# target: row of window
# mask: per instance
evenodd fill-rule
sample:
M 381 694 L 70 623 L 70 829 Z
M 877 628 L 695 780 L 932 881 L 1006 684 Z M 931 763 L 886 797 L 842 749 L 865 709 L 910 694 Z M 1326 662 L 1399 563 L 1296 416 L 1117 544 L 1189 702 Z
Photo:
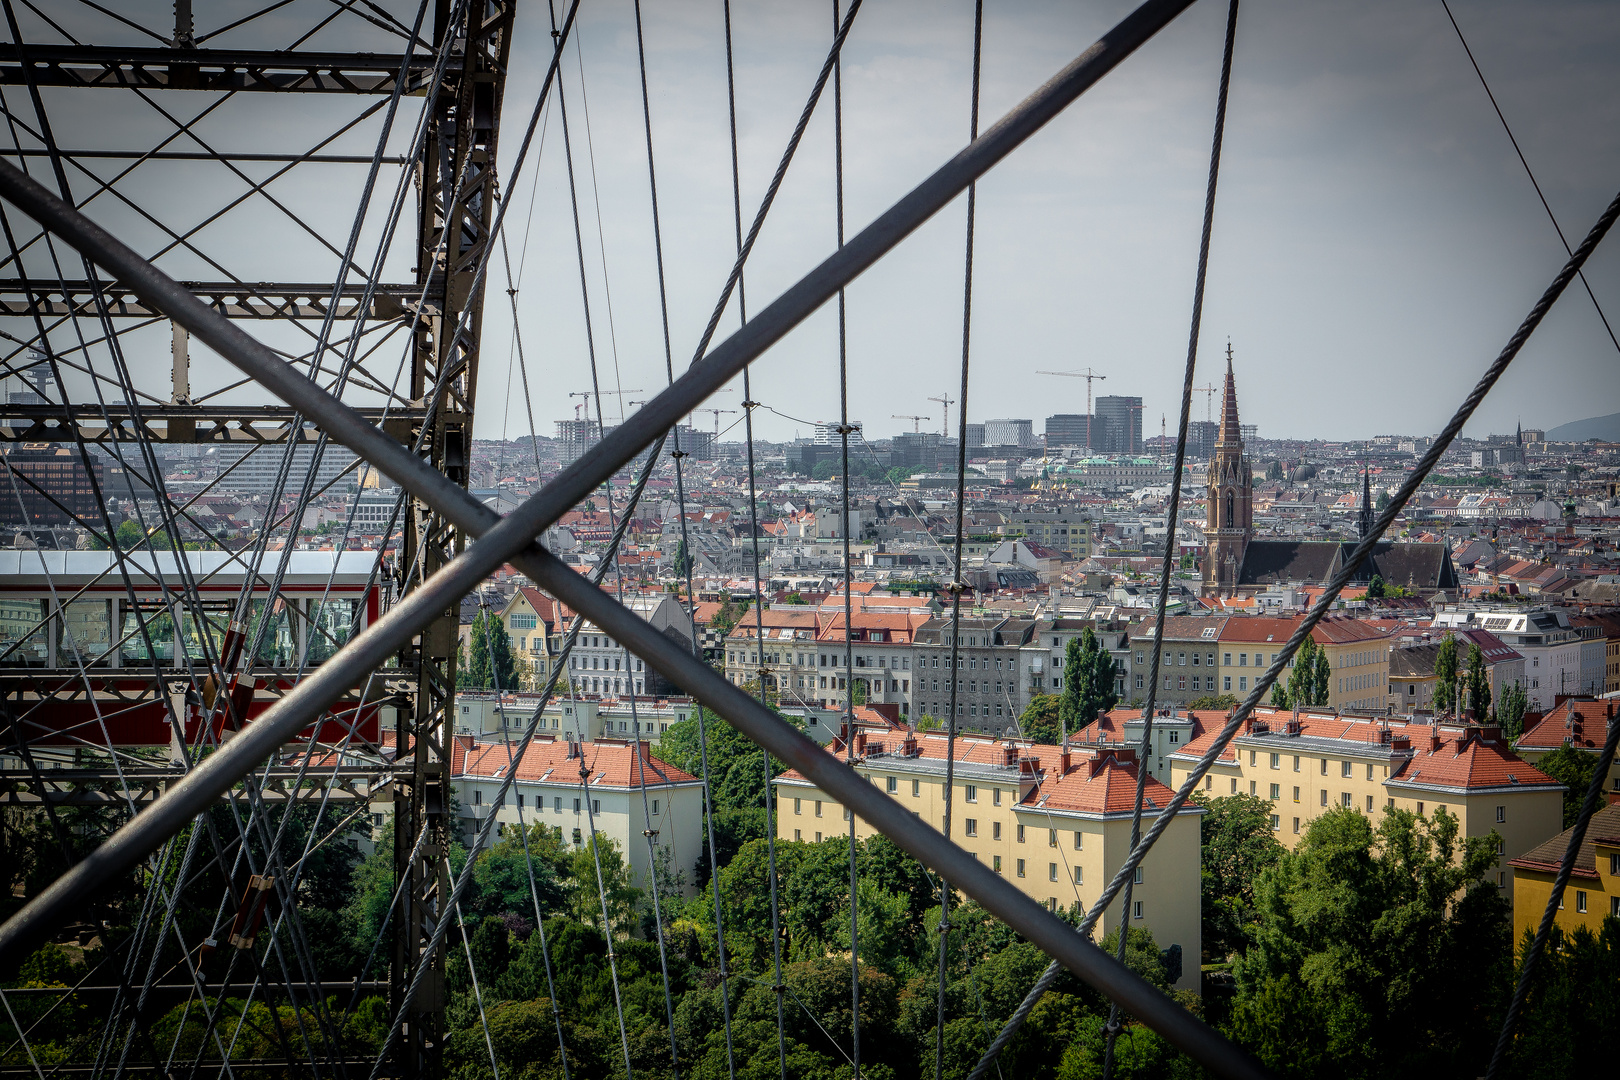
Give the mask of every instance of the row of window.
M 630 670 L 622 656 L 610 657 L 591 656 L 589 658 L 571 655 L 569 661 L 570 669 L 579 670 Z M 634 662 L 634 670 L 638 672 L 644 670 L 642 661 L 637 658 Z M 612 659 L 612 666 L 608 666 L 608 659 Z M 588 658 L 589 664 L 585 663 Z
M 564 812 L 564 798 L 556 795 L 553 799 L 553 811 L 560 814 Z M 473 806 L 483 806 L 483 790 L 473 789 Z M 576 815 L 582 813 L 582 798 L 572 798 L 572 813 Z M 522 792 L 515 792 L 516 809 L 526 808 L 525 796 Z M 660 799 L 652 799 L 650 805 L 650 815 L 657 816 L 660 811 Z M 591 810 L 593 814 L 601 814 L 601 801 L 593 798 Z M 536 797 L 534 809 L 545 811 L 545 797 Z

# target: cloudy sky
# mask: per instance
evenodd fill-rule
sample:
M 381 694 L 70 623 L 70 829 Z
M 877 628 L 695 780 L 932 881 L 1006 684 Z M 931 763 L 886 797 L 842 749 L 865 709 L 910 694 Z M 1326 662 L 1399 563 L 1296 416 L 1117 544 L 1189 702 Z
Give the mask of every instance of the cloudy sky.
M 1558 268 L 1565 255 L 1439 3 L 1249 3 L 1242 7 L 1197 382 L 1217 381 L 1230 339 L 1244 415 L 1269 436 L 1336 438 L 1437 430 Z M 1175 421 L 1226 7 L 1209 1 L 1190 10 L 987 178 L 980 188 L 969 419 L 1083 412 L 1085 382 L 1034 374 L 1089 366 L 1108 375 L 1096 392 L 1142 395 L 1148 431 Z M 583 3 L 567 83 L 599 370 L 604 384 L 649 392 L 664 382 L 632 14 L 623 0 Z M 1560 223 L 1575 244 L 1620 185 L 1620 13 L 1605 3 L 1509 4 L 1460 0 L 1453 9 Z M 968 133 L 972 5 L 868 0 L 846 45 L 843 87 L 846 219 L 852 234 L 960 146 Z M 689 360 L 733 254 L 721 11 L 712 2 L 647 4 L 648 72 L 677 366 Z M 958 382 L 964 205 L 960 199 L 848 290 L 851 414 L 884 435 L 913 425 L 891 414 L 928 414 L 939 427 L 938 396 Z M 552 114 L 540 166 L 517 191 L 536 208 L 511 234 L 527 240 L 519 306 L 541 429 L 570 412 L 564 393 L 590 387 L 560 128 Z M 831 5 L 743 1 L 733 8 L 745 216 L 756 207 L 831 38 Z M 1484 407 L 1470 433 L 1554 424 L 1620 409 L 1620 360 L 1585 292 L 1572 289 Z M 1129 11 L 1129 3 L 1019 3 L 986 4 L 982 109 L 985 123 L 1004 112 Z M 750 263 L 749 294 L 756 307 L 777 294 L 834 247 L 831 100 L 822 102 Z M 756 364 L 755 397 L 804 421 L 832 418 L 838 410 L 836 320 L 827 308 Z M 517 435 L 528 422 L 509 402 L 503 313 L 492 305 L 481 385 L 480 433 Z M 516 48 L 527 61 L 506 92 L 506 149 L 533 102 L 550 26 L 523 10 Z M 1612 242 L 1591 261 L 1588 276 L 1600 302 L 1620 317 L 1620 246 Z M 761 433 L 788 438 L 805 427 L 765 413 Z M 594 174 L 580 105 L 582 56 Z M 741 394 L 711 404 L 735 410 Z
M 1436 431 L 1563 262 L 1564 253 L 1438 1 L 1307 3 L 1249 0 L 1242 6 L 1197 383 L 1218 382 L 1230 339 L 1244 417 L 1270 436 L 1339 438 Z M 1083 412 L 1085 383 L 1034 373 L 1090 367 L 1107 375 L 1096 392 L 1142 395 L 1148 433 L 1176 420 L 1226 5 L 1210 0 L 1192 7 L 980 184 L 969 419 Z M 595 352 L 601 385 L 644 399 L 665 381 L 631 0 L 584 0 L 565 72 Z M 1620 185 L 1620 13 L 1611 3 L 1454 0 L 1453 9 L 1566 234 L 1576 243 Z M 688 363 L 734 256 L 721 0 L 651 0 L 643 6 L 675 366 Z M 866 0 L 845 47 L 843 102 L 847 229 L 852 235 L 967 141 L 972 3 Z M 553 105 L 538 154 L 513 182 L 512 161 L 550 50 L 545 7 L 525 0 L 519 11 L 501 143 L 521 320 L 538 431 L 549 435 L 591 379 L 561 127 Z M 911 429 L 913 413 L 940 427 L 938 394 L 956 395 L 960 349 L 965 200 L 956 201 L 848 290 L 850 413 L 876 435 Z M 734 0 L 743 208 L 753 215 L 832 38 L 832 1 Z M 1473 435 L 1620 411 L 1620 361 L 1584 291 L 1572 287 L 1469 428 Z M 1095 40 L 1132 6 L 1120 1 L 991 0 L 984 19 L 983 122 L 987 125 Z M 748 267 L 748 300 L 759 308 L 834 249 L 832 95 L 818 109 Z M 759 433 L 786 439 L 838 414 L 837 320 L 827 307 L 756 363 L 754 397 L 796 420 L 761 412 Z M 525 434 L 502 278 L 497 271 L 486 318 L 477 429 L 484 438 Z M 320 281 L 323 254 L 295 255 L 312 238 L 278 225 L 261 209 L 208 227 L 202 240 L 255 260 L 258 275 Z M 214 144 L 250 148 L 279 135 L 310 141 L 297 125 L 353 101 L 254 95 L 197 123 Z M 64 145 L 150 145 L 167 123 L 143 105 L 138 119 L 114 115 L 111 93 L 50 92 L 53 122 Z M 197 221 L 241 188 L 239 179 L 204 183 L 145 164 L 122 185 L 141 206 Z M 360 173 L 332 170 L 321 183 L 278 181 L 278 190 L 335 246 L 346 236 Z M 215 43 L 283 47 L 314 0 L 303 0 Z M 1620 239 L 1610 239 L 1587 268 L 1593 291 L 1620 325 Z M 163 240 L 131 206 L 100 198 L 90 212 L 140 247 L 155 252 Z M 66 4 L 60 17 L 102 21 L 86 40 L 123 40 L 134 32 Z M 163 263 L 176 276 L 218 278 L 182 249 Z M 259 5 L 226 0 L 199 13 L 199 26 Z M 153 371 L 167 373 L 167 336 L 153 332 Z M 731 391 L 710 404 L 736 410 L 742 394 Z M 315 44 L 341 48 L 340 23 Z

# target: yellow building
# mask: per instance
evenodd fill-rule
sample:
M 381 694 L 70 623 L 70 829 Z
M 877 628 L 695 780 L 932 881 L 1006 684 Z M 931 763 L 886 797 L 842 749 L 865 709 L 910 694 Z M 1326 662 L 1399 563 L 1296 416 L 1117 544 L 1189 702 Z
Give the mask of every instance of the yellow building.
M 1203 789 L 1210 797 L 1249 794 L 1272 803 L 1271 825 L 1279 841 L 1292 850 L 1315 817 L 1334 807 L 1349 807 L 1375 817 L 1387 806 L 1428 816 L 1441 809 L 1458 818 L 1462 836 L 1499 836 L 1496 883 L 1511 903 L 1513 870 L 1507 864 L 1546 839 L 1561 823 L 1563 786 L 1514 755 L 1496 727 L 1458 723 L 1418 724 L 1396 719 L 1357 718 L 1313 711 L 1291 712 L 1260 707 L 1204 777 Z M 1171 786 L 1180 787 L 1214 739 L 1220 724 L 1196 720 L 1191 739 L 1169 757 Z
M 514 658 L 520 661 L 520 673 L 525 684 L 524 689 L 537 689 L 543 686 L 550 674 L 572 614 L 561 603 L 532 587 L 526 586 L 517 589 L 499 615 L 509 637 Z
M 1053 910 L 1093 903 L 1127 856 L 1137 774 L 1134 751 L 1122 746 L 1090 746 L 1064 754 L 1057 746 L 966 736 L 957 738 L 951 838 L 986 865 Z M 1093 932 L 1097 941 L 1124 922 L 1150 928 L 1160 949 L 1180 946 L 1182 959 L 1179 988 L 1198 990 L 1201 949 L 1200 906 L 1200 808 L 1190 804 L 1181 811 L 1139 867 L 1127 921 L 1121 896 L 1107 909 Z M 936 829 L 943 826 L 947 736 L 895 728 L 881 738 L 857 733 L 855 770 Z M 794 770 L 776 778 L 779 839 L 813 842 L 849 834 L 845 809 Z M 1173 796 L 1163 785 L 1149 778 L 1146 789 L 1148 818 Z M 856 837 L 870 837 L 876 830 L 857 817 Z M 843 754 L 841 741 L 835 739 L 828 752 Z
M 1390 641 L 1380 628 L 1353 618 L 1329 616 L 1312 629 L 1312 642 L 1327 654 L 1332 671 L 1327 707 L 1382 712 L 1386 706 Z M 1276 657 L 1295 630 L 1303 617 L 1235 617 L 1227 619 L 1218 636 L 1219 673 L 1222 693 L 1232 693 L 1241 700 Z M 1285 683 L 1291 665 L 1278 680 Z
M 1595 935 L 1606 917 L 1620 917 L 1620 804 L 1611 804 L 1597 811 L 1591 819 L 1585 840 L 1579 850 L 1554 921 L 1566 933 L 1584 925 Z M 1565 830 L 1511 862 L 1515 872 L 1514 943 L 1516 948 L 1527 929 L 1533 932 L 1539 925 L 1573 830 Z

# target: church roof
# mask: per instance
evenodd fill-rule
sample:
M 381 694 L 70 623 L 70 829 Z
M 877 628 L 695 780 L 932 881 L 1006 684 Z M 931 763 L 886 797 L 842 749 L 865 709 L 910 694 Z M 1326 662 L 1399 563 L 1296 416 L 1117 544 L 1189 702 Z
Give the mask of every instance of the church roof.
M 1229 347 L 1227 358 L 1227 370 L 1225 380 L 1222 418 L 1218 436 L 1219 442 L 1235 442 L 1241 435 L 1234 377 Z
M 1295 541 L 1256 539 L 1247 544 L 1239 577 L 1240 585 L 1259 585 L 1293 583 L 1324 583 L 1343 566 L 1354 550 L 1355 544 L 1336 541 Z M 1369 567 L 1364 567 L 1354 576 L 1357 581 L 1369 581 L 1375 573 L 1389 584 L 1422 589 L 1448 589 L 1457 587 L 1458 578 L 1446 544 L 1382 542 L 1374 547 Z

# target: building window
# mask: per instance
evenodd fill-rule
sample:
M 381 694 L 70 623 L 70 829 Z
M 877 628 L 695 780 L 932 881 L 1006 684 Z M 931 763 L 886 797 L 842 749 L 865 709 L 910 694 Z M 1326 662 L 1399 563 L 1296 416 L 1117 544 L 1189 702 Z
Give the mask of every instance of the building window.
M 802 841 L 802 831 L 798 829 L 794 829 L 794 839 L 797 843 Z
M 474 789 L 474 805 L 482 805 L 482 791 Z
M 1341 795 L 1341 803 L 1343 807 L 1348 808 L 1352 805 L 1352 795 L 1348 792 L 1343 792 Z
M 1424 803 L 1420 801 L 1416 803 L 1416 814 L 1420 817 L 1424 815 Z
M 554 811 L 558 813 L 562 813 L 562 801 L 561 797 L 554 797 Z
M 1344 778 L 1349 778 L 1352 774 L 1352 763 L 1349 761 L 1341 762 L 1341 776 Z
M 1587 908 L 1588 901 L 1587 892 L 1583 890 L 1576 890 L 1576 912 L 1582 914 L 1587 913 L 1588 907 Z
M 1280 798 L 1280 785 L 1271 783 L 1269 799 L 1276 800 Z
M 1143 901 L 1133 901 L 1133 919 L 1143 919 Z
M 1280 754 L 1276 753 L 1270 754 L 1269 765 L 1272 770 L 1280 769 Z
M 969 837 L 977 837 L 977 819 L 964 819 L 965 835 Z
M 992 822 L 992 840 L 1001 840 L 1002 828 L 1002 822 Z
M 1213 777 L 1206 774 L 1205 779 L 1205 791 L 1211 791 L 1213 787 Z
M 573 800 L 573 813 L 577 815 L 581 812 L 581 800 L 577 798 Z
M 1328 806 L 1328 793 L 1324 788 L 1320 793 L 1320 805 L 1324 807 Z
M 795 798 L 793 801 L 793 811 L 796 816 L 802 814 L 802 798 Z
M 897 792 L 898 786 L 897 777 L 893 776 L 886 777 L 885 786 L 886 792 L 892 794 Z
M 1223 690 L 1232 690 L 1232 680 L 1231 676 L 1223 676 Z
M 998 788 L 994 788 L 992 791 L 992 805 L 997 806 L 1001 805 L 1002 790 Z
M 1026 864 L 1024 859 L 1018 859 L 1016 862 L 1016 876 L 1023 879 L 1026 875 Z
M 1292 819 L 1292 830 L 1294 834 L 1299 834 L 1301 830 L 1301 819 L 1297 816 Z
M 1505 823 L 1506 819 L 1506 809 L 1505 805 L 1500 805 L 1496 807 L 1496 815 L 1495 820 L 1499 823 Z
M 1134 870 L 1133 884 L 1139 885 L 1143 883 L 1144 877 L 1144 866 L 1138 865 Z
M 1366 798 L 1366 811 L 1369 815 L 1373 813 L 1374 807 L 1374 796 L 1369 794 Z
M 1049 847 L 1055 848 L 1058 846 L 1057 839 L 1057 831 L 1054 829 L 1049 830 Z
M 993 870 L 998 874 L 1002 872 L 1002 857 L 996 854 L 993 858 Z
M 1250 796 L 1257 796 L 1257 782 L 1251 780 L 1249 783 L 1249 792 Z
M 911 793 L 913 797 L 920 797 L 920 780 L 914 778 L 911 782 Z
M 823 816 L 823 804 L 822 800 L 814 800 L 814 816 L 819 817 Z
M 1058 864 L 1054 862 L 1049 864 L 1049 881 L 1058 881 Z M 1582 893 L 1581 896 L 1584 897 L 1584 893 Z
M 1271 815 L 1271 826 L 1274 831 L 1280 831 L 1280 817 L 1277 815 Z
M 1073 846 L 1075 850 L 1083 850 L 1083 833 L 1076 829 L 1073 833 Z
M 1293 771 L 1297 772 L 1301 772 L 1301 757 L 1298 755 L 1293 755 Z
M 1025 843 L 1025 825 L 1020 823 L 1016 827 L 1016 841 L 1019 843 Z
M 1082 868 L 1077 865 L 1074 869 L 1074 883 L 1077 885 L 1083 885 L 1083 877 Z
M 977 789 L 976 785 L 964 785 L 964 793 L 965 801 L 969 803 L 977 803 Z
M 1236 778 L 1232 778 L 1230 781 L 1230 794 L 1236 795 L 1238 791 L 1238 782 Z

